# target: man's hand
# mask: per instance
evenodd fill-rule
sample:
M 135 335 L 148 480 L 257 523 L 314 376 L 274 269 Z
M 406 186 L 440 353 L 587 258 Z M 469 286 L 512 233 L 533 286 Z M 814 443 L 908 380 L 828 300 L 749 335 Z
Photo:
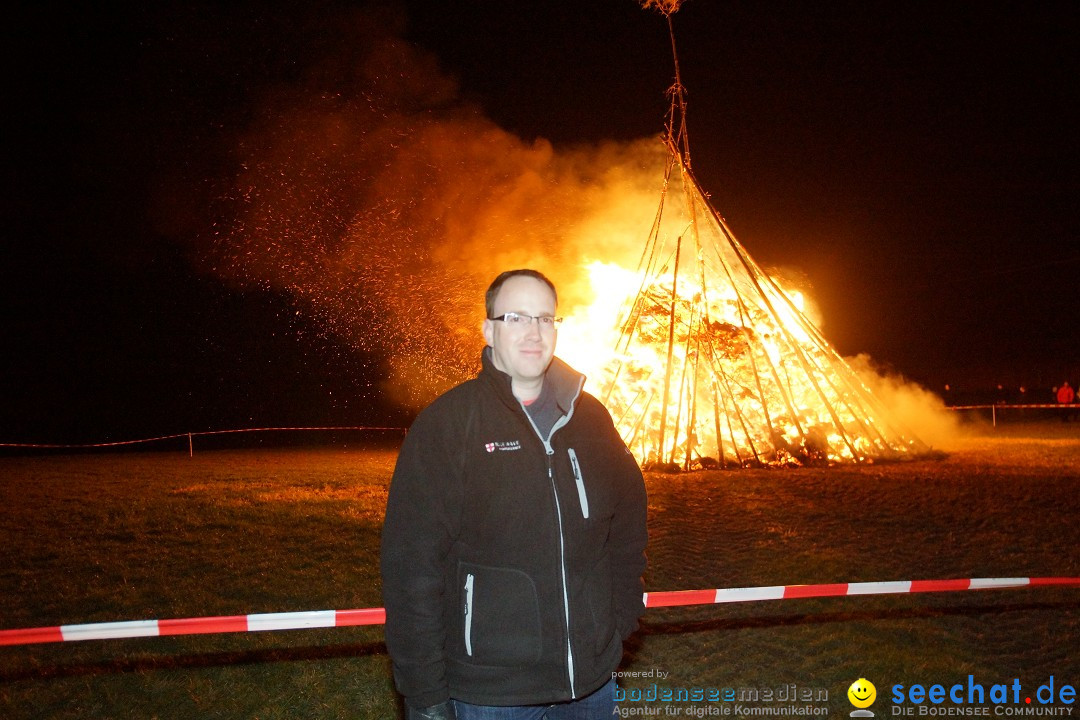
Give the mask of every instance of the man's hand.
M 453 704 L 448 700 L 436 705 L 418 709 L 413 707 L 406 701 L 406 720 L 456 720 L 456 713 Z

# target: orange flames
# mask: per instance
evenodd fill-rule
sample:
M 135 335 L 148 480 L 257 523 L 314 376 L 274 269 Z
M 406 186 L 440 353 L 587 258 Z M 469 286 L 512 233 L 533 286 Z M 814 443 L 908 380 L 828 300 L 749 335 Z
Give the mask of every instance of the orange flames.
M 576 309 L 560 331 L 558 354 L 590 377 L 588 389 L 605 403 L 632 451 L 643 464 L 686 467 L 859 461 L 908 456 L 926 447 L 896 424 L 845 361 L 832 350 L 807 316 L 800 295 L 759 268 L 708 203 L 688 170 L 682 93 L 677 68 L 665 151 L 655 140 L 559 148 L 541 139 L 526 143 L 453 97 L 453 81 L 437 72 L 433 59 L 391 38 L 375 40 L 358 62 L 363 79 L 350 96 L 297 86 L 269 97 L 239 141 L 236 184 L 214 213 L 229 220 L 201 235 L 196 254 L 205 269 L 243 288 L 289 295 L 297 310 L 355 353 L 344 356 L 361 378 L 380 377 L 364 402 L 377 395 L 417 410 L 476 371 L 483 289 L 501 270 L 534 266 L 556 280 L 563 308 Z M 657 0 L 648 5 L 673 12 L 678 2 Z
M 623 438 L 643 466 L 664 469 L 727 466 L 813 464 L 901 457 L 927 449 L 916 438 L 892 425 L 884 409 L 843 360 L 829 346 L 805 314 L 802 293 L 784 288 L 755 264 L 709 204 L 681 163 L 681 176 L 674 182 L 686 202 L 665 209 L 663 202 L 639 268 L 635 271 L 611 263 L 593 262 L 587 267 L 593 300 L 568 318 L 560 331 L 559 354 L 591 378 L 590 386 L 610 411 Z

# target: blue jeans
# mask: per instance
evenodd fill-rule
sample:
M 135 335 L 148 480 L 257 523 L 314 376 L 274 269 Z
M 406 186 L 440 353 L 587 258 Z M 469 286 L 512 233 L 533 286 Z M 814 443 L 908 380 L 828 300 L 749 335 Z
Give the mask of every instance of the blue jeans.
M 452 699 L 458 720 L 610 720 L 615 709 L 614 692 L 616 685 L 613 679 L 600 689 L 587 696 L 571 701 L 547 705 L 509 706 L 503 707 L 474 705 Z

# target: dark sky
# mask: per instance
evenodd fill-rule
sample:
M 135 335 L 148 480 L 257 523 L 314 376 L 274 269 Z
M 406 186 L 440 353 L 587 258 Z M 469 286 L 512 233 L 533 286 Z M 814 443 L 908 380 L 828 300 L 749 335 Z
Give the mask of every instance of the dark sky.
M 7 82 L 0 302 L 3 308 L 0 441 L 87 441 L 224 427 L 401 421 L 402 416 L 380 389 L 390 348 L 351 343 L 276 284 L 223 279 L 201 255 L 216 229 L 229 224 L 241 167 L 259 152 L 241 142 L 284 97 L 350 96 L 381 113 L 356 64 L 373 38 L 398 37 L 419 50 L 404 67 L 387 55 L 384 76 L 407 84 L 420 74 L 414 57 L 429 58 L 429 73 L 448 85 L 439 102 L 468 110 L 528 144 L 543 137 L 558 150 L 659 135 L 673 74 L 666 22 L 630 0 L 551 2 L 409 2 L 377 9 L 340 2 L 196 4 L 171 2 L 75 11 L 54 5 L 20 8 L 4 23 L 3 62 Z M 786 3 L 689 0 L 674 18 L 684 83 L 688 89 L 691 148 L 696 175 L 743 244 L 761 264 L 798 268 L 822 310 L 824 335 L 845 355 L 861 353 L 927 386 L 1055 385 L 1064 378 L 1080 382 L 1080 139 L 1080 12 L 1075 3 Z

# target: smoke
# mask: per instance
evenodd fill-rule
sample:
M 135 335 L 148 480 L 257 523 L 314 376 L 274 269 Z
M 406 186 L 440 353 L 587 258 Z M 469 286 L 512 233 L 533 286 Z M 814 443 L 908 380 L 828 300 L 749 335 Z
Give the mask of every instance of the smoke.
M 955 412 L 948 410 L 941 398 L 920 385 L 882 367 L 866 354 L 844 359 L 863 382 L 885 406 L 890 420 L 904 429 L 913 433 L 929 445 L 938 449 L 948 449 L 962 433 Z
M 359 349 L 385 358 L 389 369 L 383 390 L 405 406 L 418 407 L 475 371 L 481 349 L 482 293 L 495 274 L 511 267 L 535 267 L 559 284 L 562 304 L 574 304 L 587 292 L 583 267 L 595 257 L 636 267 L 643 238 L 656 207 L 666 153 L 657 139 L 557 150 L 543 138 L 529 143 L 495 125 L 477 108 L 459 99 L 455 82 L 440 71 L 434 56 L 397 38 L 393 28 L 372 25 L 368 17 L 351 42 L 312 67 L 301 80 L 263 94 L 235 150 L 236 173 L 217 213 L 224 219 L 198 253 L 207 269 L 237 285 L 289 293 L 300 310 L 315 315 L 321 327 Z
M 527 141 L 494 124 L 478 107 L 461 99 L 456 82 L 441 70 L 434 55 L 401 40 L 401 17 L 359 14 L 325 20 L 330 39 L 315 26 L 307 36 L 322 39 L 314 58 L 277 86 L 261 85 L 247 105 L 226 162 L 232 170 L 213 208 L 213 231 L 203 234 L 194 254 L 203 268 L 240 289 L 256 289 L 288 296 L 297 314 L 311 318 L 327 337 L 342 341 L 359 355 L 383 359 L 381 395 L 405 407 L 418 408 L 476 371 L 482 345 L 483 293 L 493 276 L 511 267 L 533 267 L 549 275 L 557 284 L 565 315 L 593 304 L 595 292 L 608 301 L 622 291 L 593 287 L 589 268 L 595 261 L 637 269 L 663 188 L 668 152 L 657 138 L 558 149 L 545 139 Z M 921 388 L 873 370 L 866 358 L 856 359 L 865 382 L 883 399 L 897 421 L 931 443 L 943 443 L 955 429 L 939 400 Z M 819 325 L 821 318 L 805 289 L 810 283 L 796 268 L 773 269 L 773 277 Z M 602 334 L 594 311 L 577 316 L 579 329 L 593 341 Z M 563 340 L 572 341 L 572 327 L 565 328 Z M 580 342 L 584 352 L 599 345 Z

